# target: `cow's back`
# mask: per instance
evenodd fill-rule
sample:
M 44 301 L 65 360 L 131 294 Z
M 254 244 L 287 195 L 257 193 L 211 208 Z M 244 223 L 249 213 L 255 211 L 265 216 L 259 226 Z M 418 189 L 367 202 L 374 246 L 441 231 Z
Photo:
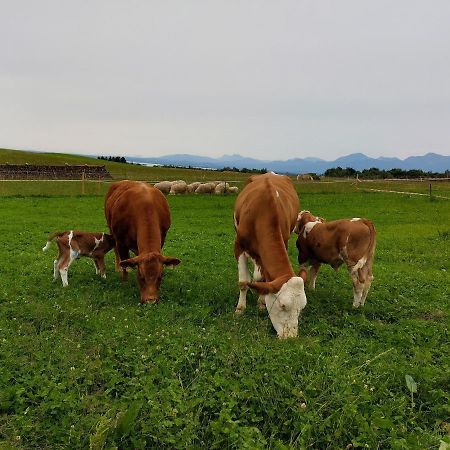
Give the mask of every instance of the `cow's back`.
M 258 231 L 254 228 L 259 226 L 264 227 L 278 228 L 282 232 L 283 240 L 287 240 L 296 223 L 299 207 L 299 202 L 298 197 L 292 182 L 289 177 L 270 173 L 250 177 L 245 187 L 238 196 L 235 205 L 235 221 L 238 229 L 238 233 L 246 233 L 246 230 L 252 234 Z M 239 229 L 239 225 L 242 221 L 243 228 Z
M 372 248 L 375 238 L 375 230 L 371 221 L 364 219 L 340 219 L 333 221 L 319 224 L 313 228 L 311 230 L 306 238 L 301 235 L 299 236 L 305 248 L 309 246 L 313 249 L 316 256 L 320 260 L 326 262 L 330 259 L 340 259 L 343 250 L 351 260 L 357 261 L 368 253 Z
M 137 227 L 143 224 L 150 227 L 156 224 L 160 225 L 166 232 L 170 226 L 170 210 L 166 199 L 162 193 L 157 189 L 144 183 L 125 180 L 113 184 L 108 191 L 105 198 L 105 214 L 108 225 L 113 234 L 118 235 L 126 233 L 130 233 L 135 234 Z

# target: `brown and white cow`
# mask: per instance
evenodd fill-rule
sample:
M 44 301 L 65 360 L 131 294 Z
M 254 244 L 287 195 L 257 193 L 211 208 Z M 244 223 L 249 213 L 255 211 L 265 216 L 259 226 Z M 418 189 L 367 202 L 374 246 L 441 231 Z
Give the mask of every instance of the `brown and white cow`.
M 322 263 L 329 264 L 336 270 L 345 263 L 351 276 L 354 296 L 353 305 L 356 308 L 364 304 L 373 279 L 372 269 L 376 243 L 376 233 L 373 223 L 369 220 L 361 218 L 345 219 L 328 222 L 324 222 L 323 219 L 314 216 L 308 211 L 301 211 L 298 217 L 296 229 L 298 236 L 296 244 L 299 252 L 298 259 L 301 268 L 308 271 L 309 286 L 314 290 L 317 274 Z
M 238 264 L 240 295 L 235 314 L 240 314 L 246 309 L 246 297 L 249 286 L 260 294 L 258 302 L 260 309 L 266 308 L 279 338 L 295 337 L 298 333 L 298 320 L 301 310 L 306 306 L 306 298 L 304 290 L 305 271 L 298 278 L 294 273 L 287 252 L 288 240 L 295 225 L 299 208 L 299 201 L 291 180 L 286 176 L 270 173 L 251 177 L 237 198 L 234 211 L 234 220 L 236 235 L 234 251 Z M 255 265 L 252 283 L 247 264 L 250 259 Z
M 109 189 L 105 198 L 105 214 L 108 226 L 116 242 L 116 271 L 122 270 L 122 279 L 127 280 L 127 267 L 137 267 L 137 279 L 140 290 L 141 303 L 156 303 L 159 299 L 159 291 L 164 265 L 175 266 L 181 262 L 178 258 L 162 256 L 161 252 L 166 236 L 171 224 L 169 205 L 164 195 L 158 190 L 145 183 L 125 180 L 113 184 Z M 134 253 L 136 257 L 130 258 L 130 250 Z
M 54 261 L 54 280 L 55 282 L 60 274 L 64 288 L 68 286 L 68 270 L 73 261 L 81 257 L 88 257 L 94 259 L 96 273 L 106 279 L 106 268 L 104 260 L 104 255 L 114 248 L 115 242 L 111 235 L 103 233 L 94 233 L 70 230 L 72 231 L 54 232 L 48 236 L 46 245 L 42 248 L 43 252 L 48 250 L 52 242 L 56 237 L 56 240 L 59 252 L 57 257 Z

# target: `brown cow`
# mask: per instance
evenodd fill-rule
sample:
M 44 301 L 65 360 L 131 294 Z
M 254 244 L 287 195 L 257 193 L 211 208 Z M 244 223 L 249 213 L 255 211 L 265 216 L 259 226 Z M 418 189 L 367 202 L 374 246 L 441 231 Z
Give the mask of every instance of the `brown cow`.
M 295 337 L 298 333 L 298 322 L 299 314 L 306 304 L 304 285 L 306 278 L 306 272 L 302 270 L 300 278 L 296 276 L 292 268 L 287 252 L 288 240 L 295 225 L 299 207 L 299 201 L 291 180 L 286 176 L 270 173 L 251 177 L 237 198 L 234 211 L 234 221 L 236 233 L 234 252 L 238 263 L 240 295 L 236 310 L 239 315 L 246 309 L 246 295 L 249 287 L 257 291 L 260 295 L 258 302 L 260 308 L 266 307 L 273 325 L 279 338 Z M 249 258 L 255 265 L 252 283 L 247 264 Z
M 165 197 L 161 192 L 145 183 L 125 180 L 113 184 L 109 189 L 105 198 L 105 215 L 110 230 L 116 241 L 116 270 L 120 271 L 122 267 L 122 277 L 124 281 L 127 277 L 127 267 L 137 267 L 137 279 L 140 290 L 141 303 L 156 303 L 159 299 L 159 290 L 163 272 L 163 265 L 176 266 L 181 262 L 178 258 L 162 256 L 161 251 L 171 223 L 169 206 Z M 130 250 L 138 256 L 130 258 Z
M 58 277 L 58 273 L 61 277 L 63 287 L 68 287 L 68 270 L 73 261 L 83 256 L 93 258 L 96 269 L 96 273 L 106 279 L 106 267 L 104 261 L 104 257 L 115 245 L 114 239 L 111 235 L 103 233 L 94 233 L 70 230 L 72 231 L 56 232 L 52 233 L 48 236 L 46 245 L 42 248 L 43 252 L 48 250 L 52 242 L 56 237 L 56 240 L 59 252 L 56 260 L 54 260 L 54 282 Z
M 301 268 L 308 270 L 309 286 L 314 290 L 315 282 L 321 263 L 330 264 L 336 271 L 345 262 L 352 279 L 354 299 L 352 306 L 356 308 L 364 304 L 373 279 L 372 269 L 376 243 L 376 233 L 373 223 L 367 219 L 355 218 L 338 220 L 324 223 L 323 219 L 315 217 L 308 211 L 300 211 L 296 227 L 298 238 L 296 243 L 299 253 L 298 258 Z

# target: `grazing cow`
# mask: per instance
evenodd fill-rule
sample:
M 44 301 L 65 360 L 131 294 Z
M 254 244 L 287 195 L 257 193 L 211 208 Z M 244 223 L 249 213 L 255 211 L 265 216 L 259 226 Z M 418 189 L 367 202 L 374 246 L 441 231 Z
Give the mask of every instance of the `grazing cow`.
M 171 189 L 172 183 L 171 181 L 161 181 L 163 182 L 156 183 L 154 186 L 155 188 L 159 190 L 163 193 L 168 195 Z
M 105 198 L 105 214 L 108 226 L 116 242 L 115 250 L 116 254 L 116 271 L 122 270 L 122 277 L 125 281 L 127 277 L 127 267 L 137 267 L 137 279 L 140 290 L 141 303 L 156 303 L 159 299 L 159 290 L 163 272 L 163 265 L 176 266 L 181 262 L 178 258 L 162 256 L 161 251 L 171 223 L 169 206 L 165 197 L 161 192 L 145 183 L 124 180 L 113 184 L 109 189 Z M 130 258 L 130 251 L 134 252 L 136 257 Z
M 235 194 L 239 192 L 239 188 L 236 186 L 231 186 L 230 188 L 229 186 L 228 192 L 231 193 Z
M 372 269 L 376 243 L 376 233 L 373 223 L 366 219 L 357 218 L 337 220 L 330 222 L 325 222 L 321 219 L 314 216 L 308 211 L 303 211 L 299 213 L 296 229 L 298 237 L 296 244 L 299 252 L 298 258 L 301 268 L 308 270 L 309 286 L 314 290 L 315 282 L 321 263 L 330 264 L 336 271 L 344 262 L 351 276 L 354 296 L 353 305 L 356 308 L 364 304 L 373 279 Z
M 54 282 L 58 277 L 58 273 L 61 277 L 63 287 L 68 287 L 68 270 L 73 261 L 83 256 L 94 259 L 96 273 L 106 279 L 106 268 L 104 258 L 105 254 L 114 248 L 115 242 L 111 235 L 103 233 L 93 233 L 71 230 L 73 231 L 55 232 L 50 234 L 45 245 L 42 250 L 47 251 L 55 237 L 59 252 L 57 257 L 54 261 Z
M 205 193 L 210 194 L 214 193 L 215 188 L 215 184 L 212 182 L 208 183 L 200 184 L 195 191 L 196 194 L 203 194 Z
M 246 309 L 246 297 L 249 286 L 260 294 L 258 302 L 260 309 L 267 308 L 271 320 L 279 338 L 295 337 L 298 333 L 298 322 L 299 314 L 306 304 L 304 285 L 306 274 L 304 270 L 298 278 L 292 268 L 287 252 L 288 240 L 295 225 L 299 207 L 299 201 L 291 180 L 286 176 L 269 173 L 250 177 L 246 185 L 235 201 L 234 220 L 236 235 L 234 251 L 238 264 L 240 295 L 235 314 L 240 314 Z M 255 265 L 252 283 L 247 264 L 249 258 Z

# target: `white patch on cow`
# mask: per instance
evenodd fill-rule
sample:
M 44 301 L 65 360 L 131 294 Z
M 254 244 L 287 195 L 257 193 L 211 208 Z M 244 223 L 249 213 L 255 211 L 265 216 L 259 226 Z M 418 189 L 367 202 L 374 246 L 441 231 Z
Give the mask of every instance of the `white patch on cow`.
M 251 259 L 252 262 L 254 266 L 253 277 L 253 281 L 260 281 L 262 278 L 262 271 L 260 266 L 258 266 L 255 260 Z
M 46 245 L 41 249 L 45 252 L 49 249 L 49 248 L 51 244 L 51 241 L 47 241 Z
M 99 240 L 94 237 L 95 245 L 93 249 L 90 253 L 91 256 L 93 253 L 103 241 L 104 239 L 104 233 L 102 233 L 102 235 L 100 239 Z
M 298 320 L 300 313 L 307 303 L 304 287 L 304 283 L 302 277 L 293 277 L 283 285 L 278 293 L 265 295 L 265 302 L 269 316 L 279 338 L 297 337 L 298 333 Z
M 237 223 L 236 215 L 234 212 L 233 216 L 235 229 L 236 227 L 237 229 L 238 224 Z
M 63 287 L 67 287 L 68 285 L 68 268 L 64 268 L 66 269 L 60 269 L 59 271 L 61 276 Z
M 278 191 L 276 189 L 276 195 L 278 199 L 280 196 Z
M 352 269 L 352 272 L 356 272 L 357 270 L 362 268 L 366 263 L 367 261 L 367 257 L 365 256 L 361 258 Z
M 56 281 L 58 277 L 59 273 L 58 266 L 58 260 L 54 260 L 54 265 L 53 280 Z
M 73 230 L 71 230 L 68 236 L 68 243 L 70 251 L 70 257 L 71 261 L 69 264 L 69 266 L 73 259 L 77 259 L 79 257 L 79 253 L 78 251 L 73 249 L 71 245 L 71 242 L 73 238 Z
M 237 314 L 242 314 L 246 308 L 246 298 L 248 287 L 244 284 L 250 282 L 250 275 L 247 264 L 248 260 L 248 255 L 244 252 L 239 256 L 238 261 L 238 269 L 240 289 L 240 294 L 237 306 L 235 312 Z
M 309 222 L 305 224 L 303 233 L 303 237 L 306 238 L 307 234 L 319 223 L 322 223 L 318 221 L 313 221 L 315 222 Z
M 353 222 L 361 220 L 360 218 L 353 218 L 349 221 Z

